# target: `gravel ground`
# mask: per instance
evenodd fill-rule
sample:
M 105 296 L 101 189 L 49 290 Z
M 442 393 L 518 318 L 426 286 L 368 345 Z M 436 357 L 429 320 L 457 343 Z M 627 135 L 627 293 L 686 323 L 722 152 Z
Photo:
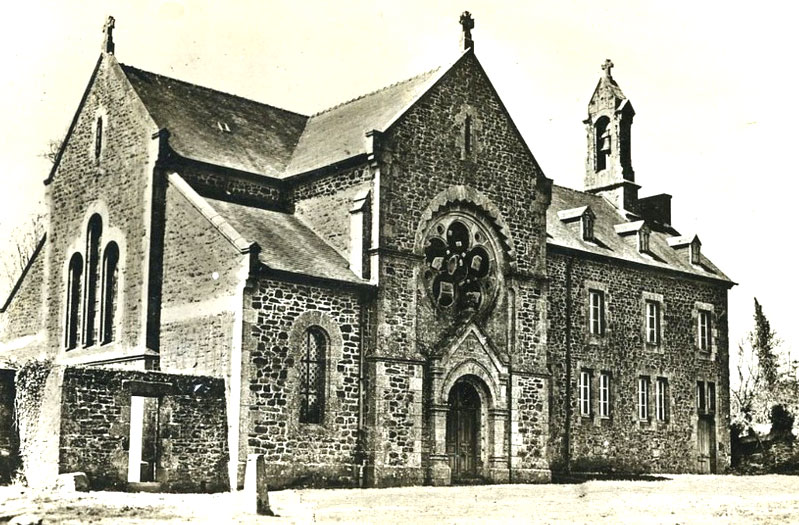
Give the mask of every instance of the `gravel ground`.
M 661 481 L 590 481 L 578 484 L 469 486 L 465 487 L 416 487 L 389 489 L 289 490 L 270 492 L 270 501 L 277 517 L 256 516 L 246 512 L 242 494 L 168 494 L 97 492 L 72 494 L 51 494 L 23 491 L 14 487 L 0 487 L 0 523 L 25 512 L 43 518 L 43 523 L 92 523 L 115 524 L 172 523 L 298 523 L 378 523 L 382 524 L 461 523 L 628 523 L 664 524 L 799 523 L 799 477 L 781 476 L 740 477 L 736 476 L 670 476 Z

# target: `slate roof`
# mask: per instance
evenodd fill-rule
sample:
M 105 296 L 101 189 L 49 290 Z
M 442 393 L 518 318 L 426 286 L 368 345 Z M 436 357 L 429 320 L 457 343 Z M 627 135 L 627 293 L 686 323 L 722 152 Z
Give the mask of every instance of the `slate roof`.
M 636 245 L 616 232 L 616 225 L 628 223 L 635 224 L 603 197 L 559 186 L 552 185 L 552 200 L 547 212 L 547 244 L 553 247 L 561 247 L 664 269 L 674 270 L 697 276 L 725 281 L 733 284 L 731 280 L 706 257 L 702 253 L 700 265 L 692 265 L 686 250 L 676 250 L 669 245 L 669 239 L 674 236 L 653 229 L 650 235 L 649 248 L 652 255 L 643 254 L 638 251 Z M 584 241 L 580 229 L 559 219 L 558 212 L 577 208 L 588 205 L 596 215 L 594 223 L 594 235 L 596 242 Z
M 281 178 L 321 168 L 366 152 L 366 132 L 374 129 L 382 131 L 432 86 L 451 67 L 441 67 L 335 106 L 309 117 L 233 95 L 119 64 L 158 126 L 170 130 L 169 144 L 180 156 L 217 165 L 272 177 Z
M 354 274 L 348 267 L 348 262 L 331 246 L 326 243 L 297 217 L 293 215 L 274 211 L 261 209 L 214 199 L 206 198 L 211 207 L 223 217 L 249 242 L 257 242 L 261 249 L 259 260 L 269 268 L 294 273 L 354 283 L 369 283 Z
M 441 67 L 344 103 L 314 115 L 309 118 L 286 172 L 286 176 L 314 170 L 344 159 L 366 152 L 365 133 L 374 129 L 382 131 L 401 112 L 427 91 L 438 78 Z
M 169 145 L 180 155 L 187 158 L 267 176 L 276 176 L 284 171 L 299 140 L 308 117 L 261 103 L 145 71 L 126 65 L 120 66 L 158 126 L 170 132 Z

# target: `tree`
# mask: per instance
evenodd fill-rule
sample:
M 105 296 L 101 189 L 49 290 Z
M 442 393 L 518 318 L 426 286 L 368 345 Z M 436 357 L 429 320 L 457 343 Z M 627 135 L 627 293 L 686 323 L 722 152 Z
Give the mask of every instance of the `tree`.
M 746 429 L 751 429 L 754 424 L 769 422 L 770 408 L 777 403 L 780 390 L 780 376 L 776 350 L 781 343 L 766 317 L 760 304 L 755 297 L 754 328 L 739 345 L 737 367 L 738 383 L 737 388 L 731 388 L 732 414 L 732 421 Z
M 755 329 L 750 335 L 752 347 L 756 351 L 762 376 L 766 386 L 769 390 L 773 390 L 778 379 L 778 363 L 774 350 L 780 343 L 768 320 L 763 313 L 761 305 L 755 297 L 754 301 L 755 307 Z

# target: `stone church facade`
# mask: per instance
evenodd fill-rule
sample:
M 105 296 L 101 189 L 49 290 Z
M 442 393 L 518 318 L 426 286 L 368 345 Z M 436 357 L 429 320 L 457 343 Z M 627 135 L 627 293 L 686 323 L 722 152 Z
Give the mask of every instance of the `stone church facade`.
M 546 482 L 554 472 L 573 470 L 716 472 L 729 465 L 727 290 L 734 284 L 701 253 L 698 236 L 682 236 L 671 226 L 670 195 L 639 198 L 629 150 L 634 110 L 606 66 L 588 106 L 585 190 L 560 188 L 544 175 L 474 54 L 471 17 L 464 13 L 464 50 L 452 63 L 308 117 L 120 64 L 115 57 L 110 18 L 102 52 L 46 185 L 50 227 L 2 310 L 0 358 L 21 368 L 26 361 L 46 358 L 53 363 L 42 400 L 21 439 L 23 456 L 53 472 L 86 471 L 95 488 L 149 481 L 177 491 L 241 486 L 248 454 L 264 454 L 272 485 L 375 486 L 469 482 Z

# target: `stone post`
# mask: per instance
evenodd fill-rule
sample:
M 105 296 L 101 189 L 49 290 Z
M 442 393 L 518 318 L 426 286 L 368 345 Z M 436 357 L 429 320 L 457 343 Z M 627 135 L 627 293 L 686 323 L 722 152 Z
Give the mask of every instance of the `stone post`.
M 246 500 L 246 504 L 247 510 L 256 514 L 270 516 L 274 515 L 269 505 L 267 481 L 267 472 L 263 454 L 248 454 L 245 475 L 244 491 Z

